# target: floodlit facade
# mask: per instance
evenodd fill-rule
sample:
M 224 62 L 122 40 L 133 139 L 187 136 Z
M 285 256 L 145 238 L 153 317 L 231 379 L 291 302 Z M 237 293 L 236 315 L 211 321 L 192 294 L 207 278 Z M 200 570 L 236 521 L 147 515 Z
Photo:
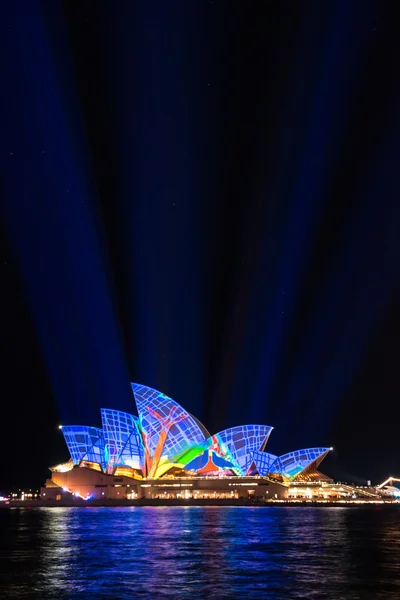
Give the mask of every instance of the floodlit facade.
M 323 447 L 298 450 L 279 456 L 266 452 L 266 446 L 273 428 L 267 425 L 244 425 L 231 428 L 212 435 L 197 419 L 176 402 L 157 390 L 138 384 L 131 384 L 136 404 L 138 416 L 111 409 L 101 409 L 102 428 L 82 426 L 61 426 L 70 455 L 68 462 L 51 468 L 52 476 L 46 487 L 49 492 L 52 487 L 70 491 L 79 487 L 81 491 L 76 494 L 85 498 L 104 495 L 103 489 L 109 485 L 110 477 L 114 482 L 113 497 L 147 497 L 162 490 L 164 495 L 171 490 L 176 494 L 178 486 L 189 497 L 195 497 L 195 490 L 203 490 L 203 494 L 224 494 L 230 497 L 243 487 L 250 494 L 252 486 L 269 485 L 263 479 L 267 479 L 270 484 L 291 485 L 296 482 L 331 481 L 316 470 L 331 448 Z

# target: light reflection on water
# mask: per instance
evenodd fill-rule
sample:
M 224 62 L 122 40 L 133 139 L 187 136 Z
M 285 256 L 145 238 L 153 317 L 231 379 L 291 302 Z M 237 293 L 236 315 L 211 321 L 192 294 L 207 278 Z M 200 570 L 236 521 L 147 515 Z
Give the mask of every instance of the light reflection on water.
M 243 507 L 133 507 L 129 508 L 61 508 L 0 510 L 0 597 L 49 600 L 155 598 L 176 600 L 240 598 L 341 600 L 400 599 L 400 538 L 398 509 L 285 507 L 275 508 Z

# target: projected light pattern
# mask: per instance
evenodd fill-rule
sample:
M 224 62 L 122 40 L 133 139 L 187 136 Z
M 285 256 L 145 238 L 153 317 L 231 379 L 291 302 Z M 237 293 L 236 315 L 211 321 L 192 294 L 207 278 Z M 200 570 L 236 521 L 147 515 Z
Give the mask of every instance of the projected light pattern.
M 62 432 L 72 459 L 75 465 L 84 460 L 99 464 L 103 466 L 105 463 L 105 455 L 103 430 L 94 427 L 84 426 L 62 426 Z
M 239 476 L 243 474 L 243 472 L 239 464 L 232 453 L 219 434 L 215 434 L 207 439 L 200 450 L 201 453 L 194 459 L 189 462 L 184 462 L 184 459 L 188 457 L 188 454 L 180 459 L 184 463 L 185 469 L 203 472 L 223 470 L 229 469 L 235 474 Z
M 197 421 L 175 401 L 158 391 L 148 387 L 131 383 L 140 419 L 141 426 L 146 436 L 146 440 L 151 458 L 155 455 L 158 442 L 163 431 L 168 433 L 161 453 L 172 459 L 194 444 L 201 444 L 206 439 L 202 430 Z
M 179 470 L 189 472 L 195 471 L 198 475 L 241 476 L 258 474 L 262 476 L 280 475 L 284 481 L 291 481 L 300 474 L 310 477 L 318 475 L 316 468 L 328 452 L 329 448 L 313 448 L 292 452 L 278 457 L 264 451 L 273 427 L 265 425 L 244 425 L 227 429 L 206 438 L 207 429 L 175 401 L 154 389 L 132 383 L 132 388 L 140 417 L 112 409 L 101 409 L 103 429 L 78 426 L 62 427 L 63 433 L 74 464 L 92 468 L 88 463 L 94 463 L 109 474 L 115 473 L 117 468 L 130 467 L 126 471 L 126 476 L 157 479 L 166 474 L 173 477 Z M 139 472 L 133 474 L 132 468 Z
M 284 479 L 292 480 L 314 462 L 316 468 L 330 450 L 330 448 L 310 448 L 298 450 L 279 456 L 270 467 L 272 473 L 276 473 L 281 474 Z
M 108 457 L 108 463 L 111 468 L 115 465 L 126 465 L 139 470 L 143 470 L 144 464 L 144 451 L 139 428 L 139 419 L 131 414 L 111 409 L 101 409 L 101 415 L 104 434 L 104 441 Z
M 274 462 L 278 457 L 275 455 L 265 452 L 251 451 L 251 457 L 256 467 L 257 472 L 262 476 L 264 476 L 271 472 L 271 467 Z
M 198 456 L 185 466 L 185 469 L 189 471 L 194 471 L 198 473 L 209 473 L 219 471 L 231 471 L 236 474 L 241 474 L 237 472 L 237 467 L 231 461 L 210 449 L 210 451 L 205 452 Z
M 246 425 L 242 426 L 238 426 L 221 431 L 217 435 L 228 448 L 234 461 L 239 465 L 242 476 L 247 474 L 253 462 L 251 452 L 262 450 L 265 446 L 268 440 L 270 434 L 273 428 L 269 426 L 259 425 Z

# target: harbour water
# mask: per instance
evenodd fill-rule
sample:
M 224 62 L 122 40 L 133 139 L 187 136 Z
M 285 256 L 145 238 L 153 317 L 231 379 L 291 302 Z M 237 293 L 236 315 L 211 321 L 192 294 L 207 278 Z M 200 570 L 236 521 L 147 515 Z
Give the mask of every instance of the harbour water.
M 346 507 L 244 507 L 229 507 L 24 508 L 0 511 L 0 598 L 53 600 L 98 599 L 122 600 L 135 598 L 180 600 L 237 599 L 294 599 L 339 600 L 400 599 L 400 508 L 373 506 L 364 508 Z

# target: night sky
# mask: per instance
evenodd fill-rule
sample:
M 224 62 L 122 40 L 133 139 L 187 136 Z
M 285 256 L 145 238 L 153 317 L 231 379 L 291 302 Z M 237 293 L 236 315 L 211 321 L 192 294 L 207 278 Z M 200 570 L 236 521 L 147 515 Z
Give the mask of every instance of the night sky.
M 220 0 L 30 1 L 10 0 L 2 4 L 0 25 L 1 255 L 1 447 L 0 487 L 43 485 L 50 465 L 69 458 L 58 423 L 100 425 L 100 406 L 135 412 L 129 381 L 156 387 L 179 402 L 214 432 L 239 424 L 262 423 L 274 426 L 267 449 L 276 455 L 308 446 L 335 446 L 321 470 L 347 482 L 381 481 L 389 474 L 400 476 L 400 441 L 397 424 L 400 387 L 400 183 L 400 91 L 398 3 L 382 0 L 290 1 Z

